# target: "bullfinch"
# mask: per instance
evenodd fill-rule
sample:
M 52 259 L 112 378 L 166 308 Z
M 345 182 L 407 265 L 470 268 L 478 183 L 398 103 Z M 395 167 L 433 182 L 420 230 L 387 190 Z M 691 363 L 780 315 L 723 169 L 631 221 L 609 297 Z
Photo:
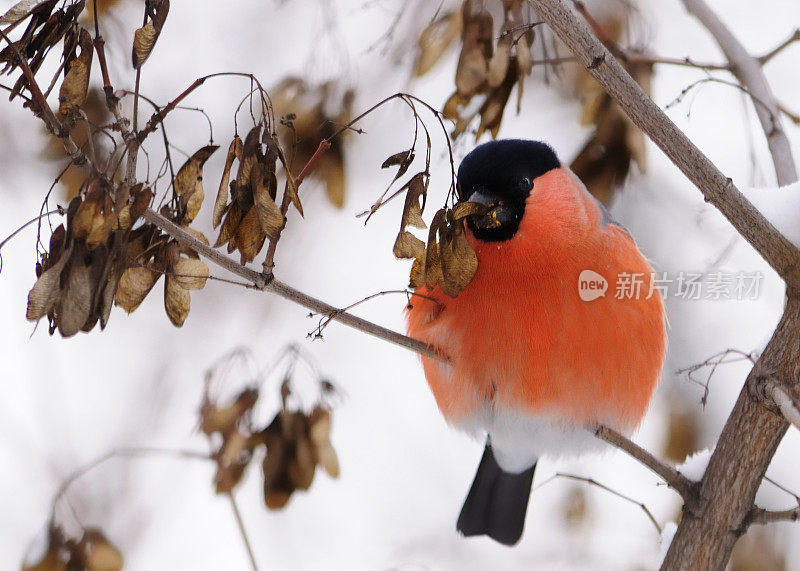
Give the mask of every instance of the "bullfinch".
M 438 287 L 419 287 L 407 310 L 408 334 L 428 344 L 447 361 L 422 357 L 423 370 L 442 414 L 448 423 L 486 441 L 484 452 L 456 525 L 464 536 L 487 535 L 505 545 L 514 545 L 521 537 L 537 459 L 542 455 L 561 456 L 581 453 L 602 445 L 586 427 L 599 423 L 629 434 L 641 421 L 661 373 L 666 351 L 665 314 L 652 269 L 626 230 L 618 224 L 545 143 L 526 140 L 497 140 L 478 146 L 463 159 L 457 173 L 457 193 L 459 202 L 479 202 L 488 208 L 465 219 L 467 237 L 478 258 L 477 272 L 463 291 L 453 298 Z

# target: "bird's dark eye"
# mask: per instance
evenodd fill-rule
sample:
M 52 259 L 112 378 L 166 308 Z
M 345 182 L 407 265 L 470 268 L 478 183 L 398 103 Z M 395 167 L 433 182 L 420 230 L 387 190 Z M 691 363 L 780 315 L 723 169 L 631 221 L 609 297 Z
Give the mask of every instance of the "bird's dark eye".
M 532 187 L 532 183 L 530 179 L 527 177 L 521 177 L 518 182 L 518 186 L 521 191 L 526 191 L 524 192 L 530 191 Z

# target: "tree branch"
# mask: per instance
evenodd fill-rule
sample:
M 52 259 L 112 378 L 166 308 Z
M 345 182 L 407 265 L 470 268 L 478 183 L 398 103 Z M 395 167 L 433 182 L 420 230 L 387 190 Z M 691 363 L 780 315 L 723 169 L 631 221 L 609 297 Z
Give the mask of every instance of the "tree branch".
M 144 219 L 156 226 L 184 245 L 221 267 L 253 284 L 253 287 L 263 291 L 268 291 L 302 306 L 315 313 L 325 315 L 350 327 L 418 353 L 424 356 L 446 362 L 446 358 L 426 344 L 353 315 L 297 290 L 268 275 L 266 276 L 234 261 L 204 243 L 152 209 L 147 209 L 143 215 Z
M 674 467 L 660 460 L 627 438 L 612 429 L 602 425 L 597 425 L 593 431 L 597 437 L 625 452 L 633 458 L 650 469 L 681 495 L 685 500 L 695 492 L 697 484 L 683 475 Z
M 797 404 L 783 387 L 776 383 L 771 386 L 769 394 L 782 413 L 785 419 L 791 423 L 796 429 L 800 430 L 800 411 Z
M 785 186 L 798 180 L 790 144 L 782 126 L 781 115 L 771 89 L 765 78 L 758 59 L 750 55 L 739 41 L 703 0 L 681 0 L 688 11 L 695 16 L 714 38 L 731 65 L 731 70 L 744 87 L 746 87 L 752 98 L 762 103 L 753 105 L 765 134 L 774 165 L 779 186 Z
M 798 28 L 783 42 L 767 53 L 757 58 L 757 61 L 762 65 L 767 63 L 791 44 L 800 41 L 800 28 Z
M 579 18 L 562 0 L 529 0 L 540 15 L 640 129 L 645 132 L 701 191 L 707 200 L 720 210 L 737 230 L 784 279 L 792 276 L 791 282 L 800 284 L 800 253 L 741 193 L 730 178 L 726 177 L 663 112 L 648 96 Z
M 755 524 L 765 524 L 788 521 L 795 522 L 800 518 L 800 507 L 779 511 L 771 511 L 756 507 L 754 507 L 750 515 L 750 523 Z

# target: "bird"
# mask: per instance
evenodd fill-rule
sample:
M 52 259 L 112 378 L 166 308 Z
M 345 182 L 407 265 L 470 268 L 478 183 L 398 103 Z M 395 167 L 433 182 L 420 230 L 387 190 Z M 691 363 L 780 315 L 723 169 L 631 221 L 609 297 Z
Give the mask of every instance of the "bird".
M 628 233 L 545 143 L 531 140 L 499 139 L 479 145 L 462 159 L 456 177 L 456 202 L 478 202 L 486 207 L 464 219 L 465 235 L 479 262 L 473 278 L 459 294 L 450 297 L 438 285 L 418 287 L 406 309 L 408 335 L 427 344 L 441 359 L 421 356 L 424 373 L 440 410 L 447 423 L 485 442 L 485 450 L 457 521 L 457 530 L 464 536 L 486 535 L 503 545 L 515 545 L 522 536 L 535 468 L 540 456 L 574 456 L 603 447 L 588 427 L 601 424 L 629 435 L 641 422 L 662 373 L 667 341 L 665 312 L 652 267 Z

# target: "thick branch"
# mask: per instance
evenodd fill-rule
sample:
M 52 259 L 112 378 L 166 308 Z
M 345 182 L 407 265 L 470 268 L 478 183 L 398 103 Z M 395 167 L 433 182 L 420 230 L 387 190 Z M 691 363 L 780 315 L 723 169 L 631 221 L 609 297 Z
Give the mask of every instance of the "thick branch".
M 258 289 L 271 292 L 300 305 L 315 313 L 325 315 L 350 327 L 431 358 L 446 361 L 444 357 L 436 352 L 426 344 L 348 313 L 293 288 L 269 276 L 264 275 L 234 261 L 204 243 L 152 209 L 148 209 L 144 214 L 143 218 L 161 229 L 182 244 L 194 250 L 217 265 L 246 280 Z
M 529 0 L 540 15 L 640 129 L 645 132 L 701 191 L 707 200 L 720 210 L 737 230 L 782 277 L 800 283 L 799 266 L 800 252 L 784 237 L 766 219 L 739 191 L 730 178 L 726 177 L 657 106 L 578 17 L 562 0 Z
M 790 144 L 782 126 L 781 115 L 773 93 L 764 75 L 758 59 L 750 55 L 739 41 L 703 0 L 682 0 L 687 10 L 696 17 L 715 39 L 731 65 L 732 71 L 747 90 L 753 99 L 755 110 L 764 131 L 772 158 L 779 186 L 785 186 L 798 180 Z
M 790 521 L 791 522 L 796 522 L 800 517 L 800 507 L 779 511 L 771 511 L 756 507 L 754 507 L 750 516 L 750 523 L 755 524 L 765 524 Z
M 686 477 L 675 468 L 660 460 L 627 438 L 606 426 L 598 425 L 594 430 L 595 436 L 625 452 L 655 473 L 674 489 L 686 500 L 694 491 L 696 483 Z

